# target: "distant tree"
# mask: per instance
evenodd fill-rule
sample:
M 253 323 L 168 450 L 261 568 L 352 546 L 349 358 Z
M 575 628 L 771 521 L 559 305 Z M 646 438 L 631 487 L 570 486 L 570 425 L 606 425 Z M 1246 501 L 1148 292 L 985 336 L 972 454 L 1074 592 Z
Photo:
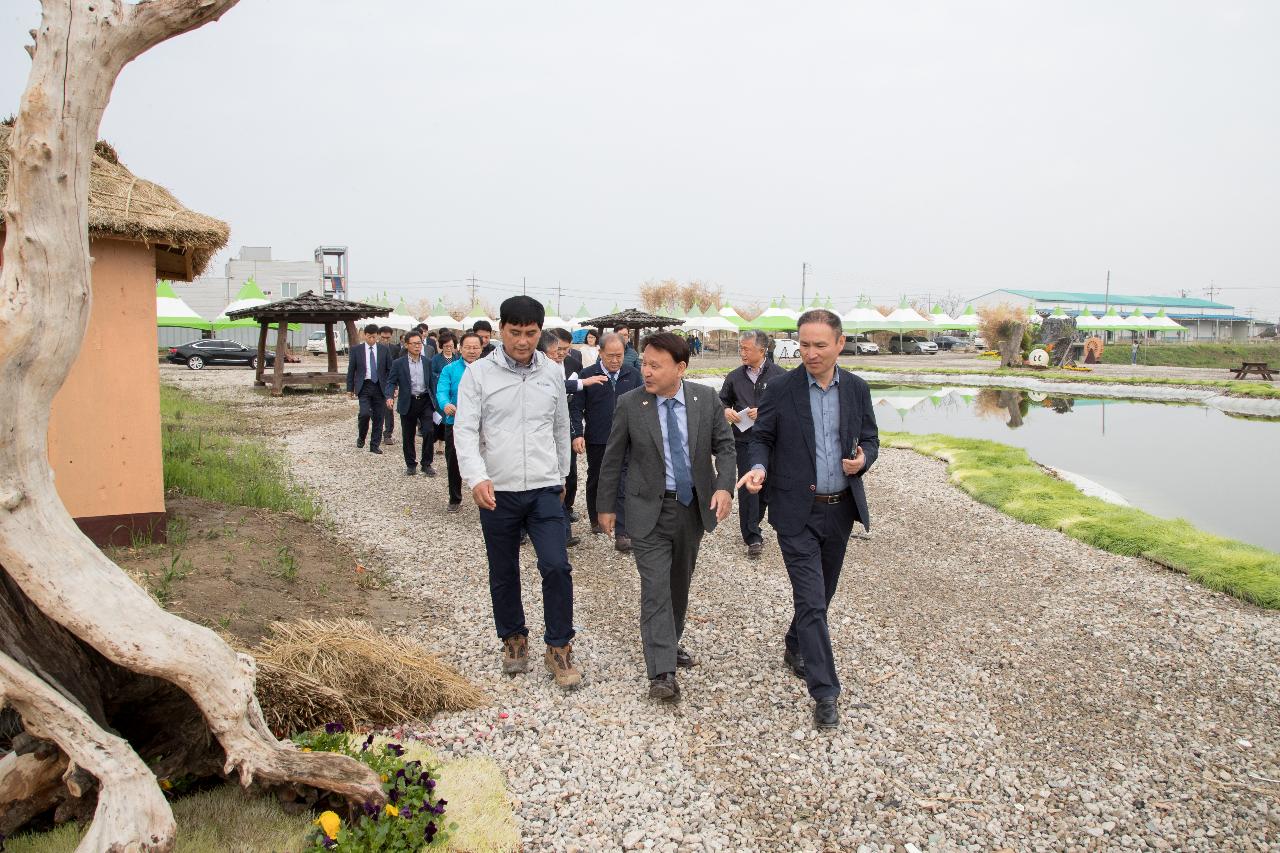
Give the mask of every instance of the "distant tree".
M 411 314 L 416 318 L 420 320 L 431 315 L 432 310 L 434 303 L 428 298 L 423 297 L 417 300 L 408 306 Z
M 999 303 L 978 308 L 979 324 L 979 333 L 986 341 L 988 345 L 997 349 L 1000 353 L 1002 367 L 1014 367 L 1022 364 L 1026 326 L 1026 314 L 1025 310 L 1007 303 Z
M 751 302 L 744 305 L 734 305 L 733 308 L 743 319 L 748 321 L 756 319 L 764 310 L 764 305 L 760 302 Z
M 639 287 L 642 307 L 649 312 L 675 305 L 687 312 L 695 305 L 702 311 L 712 308 L 718 309 L 722 304 L 723 287 L 698 280 L 693 280 L 683 284 L 674 279 L 667 279 L 659 281 L 647 281 Z

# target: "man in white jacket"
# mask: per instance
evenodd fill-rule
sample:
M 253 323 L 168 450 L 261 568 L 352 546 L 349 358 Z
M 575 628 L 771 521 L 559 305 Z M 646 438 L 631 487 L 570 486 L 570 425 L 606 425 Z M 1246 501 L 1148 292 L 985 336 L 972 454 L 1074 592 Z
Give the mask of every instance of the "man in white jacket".
M 499 333 L 503 345 L 471 365 L 464 373 L 459 386 L 453 437 L 461 474 L 470 485 L 479 511 L 489 564 L 490 591 L 497 634 L 503 643 L 503 670 L 510 675 L 529 671 L 528 635 L 521 595 L 519 560 L 521 530 L 526 528 L 537 556 L 542 582 L 546 650 L 543 661 L 561 688 L 576 688 L 583 678 L 572 661 L 573 617 L 572 570 L 568 559 L 562 504 L 565 480 L 570 470 L 570 428 L 563 369 L 537 350 L 545 310 L 536 299 L 518 295 L 501 303 Z

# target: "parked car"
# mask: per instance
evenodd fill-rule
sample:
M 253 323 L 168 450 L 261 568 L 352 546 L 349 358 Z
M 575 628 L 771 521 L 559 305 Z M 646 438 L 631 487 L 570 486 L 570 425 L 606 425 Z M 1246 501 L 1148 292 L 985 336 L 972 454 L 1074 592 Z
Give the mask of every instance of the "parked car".
M 985 351 L 988 349 L 987 343 L 983 337 L 979 336 L 975 336 L 973 339 L 973 345 L 975 349 L 980 352 Z
M 934 341 L 940 350 L 962 350 L 972 346 L 972 342 L 968 339 L 963 337 L 946 335 L 942 335 L 934 339 Z
M 902 335 L 892 337 L 890 344 L 890 353 L 897 354 L 935 354 L 939 351 L 937 344 L 921 336 Z
M 306 345 L 306 351 L 310 354 L 316 354 L 318 355 L 327 353 L 326 333 L 324 330 L 318 330 L 310 333 Z M 335 330 L 335 343 L 336 349 L 339 354 L 345 354 L 348 348 L 342 341 L 343 336 Z
M 169 349 L 168 361 L 177 364 L 185 364 L 189 369 L 198 370 L 213 364 L 241 364 L 253 368 L 257 367 L 257 351 L 233 341 L 214 339 L 202 339 Z M 266 355 L 266 366 L 270 367 L 274 365 L 274 352 L 268 351 Z
M 777 339 L 774 344 L 774 357 L 775 361 L 785 358 L 799 358 L 799 342 L 791 339 Z
M 852 335 L 847 337 L 844 347 L 841 352 L 842 355 L 872 355 L 879 354 L 880 350 L 877 344 L 871 341 L 864 335 Z

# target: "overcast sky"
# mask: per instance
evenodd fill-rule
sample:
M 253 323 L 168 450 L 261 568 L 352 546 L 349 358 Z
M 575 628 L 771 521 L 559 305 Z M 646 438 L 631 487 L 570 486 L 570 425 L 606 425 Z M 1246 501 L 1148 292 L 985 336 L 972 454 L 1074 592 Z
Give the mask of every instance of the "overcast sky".
M 1110 268 L 1113 292 L 1203 295 L 1213 281 L 1222 300 L 1274 320 L 1280 307 L 1280 2 L 1186 2 L 747 2 L 338 2 L 334 0 L 244 0 L 219 22 L 155 48 L 123 71 L 101 129 L 134 172 L 170 187 L 185 204 L 231 223 L 231 246 L 271 245 L 277 258 L 307 258 L 321 242 L 350 245 L 353 291 L 462 299 L 458 279 L 517 284 L 544 298 L 562 283 L 564 313 L 634 303 L 638 283 L 665 278 L 710 280 L 740 304 L 782 295 L 798 302 L 802 262 L 810 263 L 809 293 L 831 294 L 842 309 L 864 291 L 880 302 L 949 292 L 973 296 L 1000 287 L 1101 291 Z M 29 66 L 25 32 L 38 23 L 38 3 L 6 0 L 0 13 L 0 98 L 15 111 Z M 512 288 L 488 284 L 479 293 L 494 302 Z

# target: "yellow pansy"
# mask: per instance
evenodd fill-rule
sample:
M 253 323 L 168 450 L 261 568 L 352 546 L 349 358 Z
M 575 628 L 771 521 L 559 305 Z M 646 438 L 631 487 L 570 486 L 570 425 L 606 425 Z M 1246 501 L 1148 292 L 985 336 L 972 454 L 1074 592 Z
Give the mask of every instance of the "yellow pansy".
M 388 803 L 385 807 L 385 811 L 387 816 L 392 817 L 399 817 L 399 811 L 395 805 Z
M 317 825 L 320 826 L 326 837 L 332 840 L 336 838 L 341 825 L 341 819 L 334 811 L 325 811 L 313 822 Z

